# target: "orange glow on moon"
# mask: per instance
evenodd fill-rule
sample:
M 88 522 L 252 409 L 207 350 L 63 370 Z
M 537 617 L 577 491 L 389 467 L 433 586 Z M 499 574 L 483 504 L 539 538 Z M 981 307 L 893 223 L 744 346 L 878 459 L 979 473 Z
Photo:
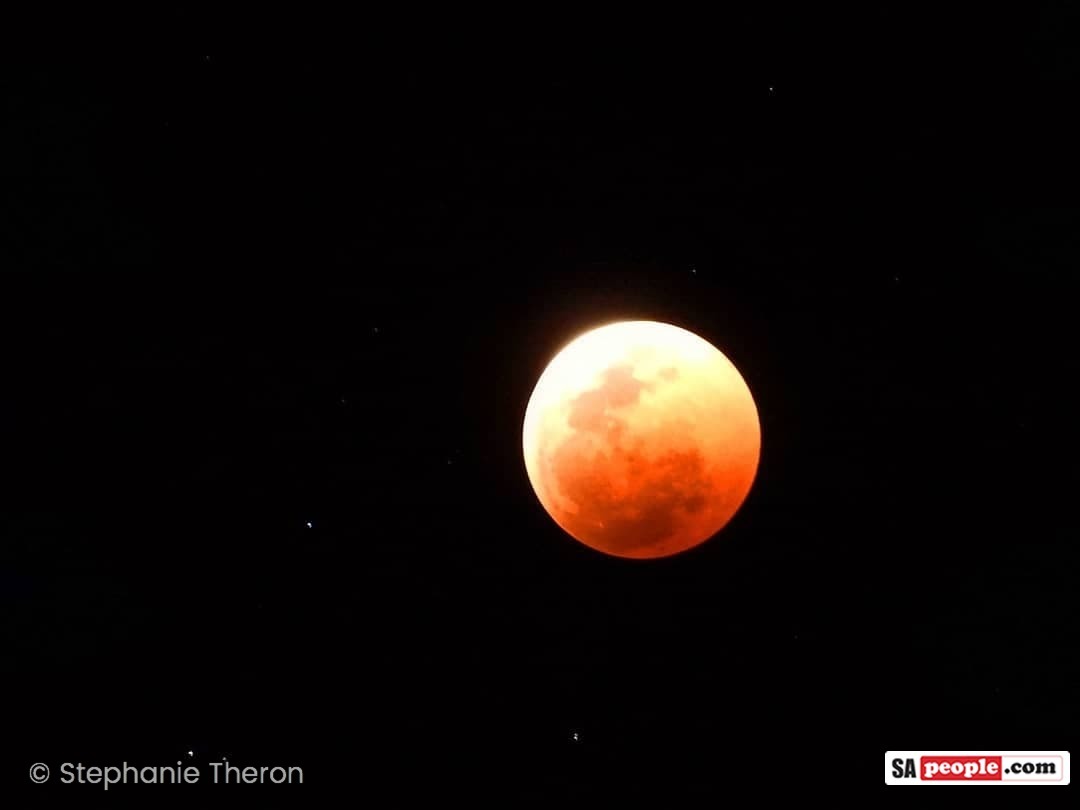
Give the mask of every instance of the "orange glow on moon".
M 523 453 L 528 477 L 540 502 L 556 523 L 574 538 L 598 551 L 621 557 L 642 559 L 668 556 L 692 548 L 713 536 L 730 521 L 749 493 L 759 462 L 761 435 L 757 410 L 748 386 L 731 361 L 709 342 L 677 326 L 651 321 L 628 321 L 601 326 L 576 338 L 556 355 L 538 380 L 527 407 L 523 427 Z

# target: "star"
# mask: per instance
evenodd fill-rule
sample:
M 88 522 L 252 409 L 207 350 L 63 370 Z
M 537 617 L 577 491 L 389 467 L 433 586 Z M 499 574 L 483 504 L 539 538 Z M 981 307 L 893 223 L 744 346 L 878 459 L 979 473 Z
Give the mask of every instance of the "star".
M 571 739 L 576 742 L 580 741 L 580 737 L 579 733 L 575 731 L 571 735 Z
M 309 521 L 305 523 L 306 527 L 310 529 L 313 528 L 313 523 Z
M 379 328 L 377 327 L 373 327 L 373 334 L 377 335 L 379 332 Z
M 193 752 L 194 751 L 190 750 L 187 752 L 189 757 L 193 757 Z

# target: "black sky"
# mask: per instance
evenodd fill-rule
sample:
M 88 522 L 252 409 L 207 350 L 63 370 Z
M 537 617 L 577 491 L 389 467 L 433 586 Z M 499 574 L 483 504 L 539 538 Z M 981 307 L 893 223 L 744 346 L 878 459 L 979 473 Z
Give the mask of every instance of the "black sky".
M 1079 72 L 1064 5 L 973 23 L 875 14 L 864 19 L 760 14 L 682 38 L 624 39 L 568 53 L 504 32 L 480 46 L 390 38 L 359 20 L 306 20 L 293 41 L 182 13 L 148 24 L 132 49 L 10 61 L 0 107 L 1 441 L 7 483 L 0 498 L 0 669 L 9 688 L 4 784 L 61 798 L 86 787 L 25 784 L 31 762 L 170 763 L 180 754 L 305 767 L 307 797 L 336 789 L 422 791 L 446 798 L 484 789 L 607 797 L 616 786 L 722 794 L 731 779 L 822 780 L 828 735 L 845 741 L 855 786 L 877 792 L 884 749 L 1061 749 L 1076 741 L 1080 676 L 1074 596 L 1080 564 L 1067 511 L 1076 464 L 1068 448 L 1078 227 L 1073 112 Z M 743 372 L 761 409 L 764 455 L 753 493 L 725 533 L 691 553 L 648 564 L 603 557 L 565 537 L 534 500 L 520 457 L 520 424 L 532 384 L 556 350 L 588 326 L 623 318 L 656 318 L 689 328 L 721 347 Z M 362 31 L 350 47 L 303 35 L 336 29 Z

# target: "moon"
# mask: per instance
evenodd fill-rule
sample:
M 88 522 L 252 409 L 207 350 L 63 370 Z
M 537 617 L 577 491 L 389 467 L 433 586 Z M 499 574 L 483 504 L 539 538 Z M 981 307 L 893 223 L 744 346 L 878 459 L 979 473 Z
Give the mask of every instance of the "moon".
M 527 406 L 523 426 L 523 454 L 528 478 L 540 503 L 556 523 L 572 537 L 597 551 L 623 558 L 646 559 L 666 557 L 700 545 L 726 526 L 746 499 L 755 478 L 760 458 L 761 432 L 757 408 L 750 389 L 734 364 L 715 346 L 691 332 L 674 325 L 651 321 L 622 321 L 601 326 L 577 337 L 556 354 L 539 378 Z

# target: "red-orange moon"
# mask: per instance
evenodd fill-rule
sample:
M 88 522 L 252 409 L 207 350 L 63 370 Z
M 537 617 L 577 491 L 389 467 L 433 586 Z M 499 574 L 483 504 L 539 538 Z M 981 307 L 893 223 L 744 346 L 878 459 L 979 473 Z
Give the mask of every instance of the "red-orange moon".
M 674 325 L 649 321 L 627 321 L 604 325 L 579 336 L 557 353 L 538 380 L 527 407 L 523 427 L 524 460 L 529 480 L 541 504 L 559 526 L 583 544 L 613 556 L 638 559 L 664 557 L 695 547 L 716 534 L 732 519 L 751 489 L 760 460 L 761 432 L 757 409 L 749 387 L 735 366 L 721 351 L 697 335 Z

